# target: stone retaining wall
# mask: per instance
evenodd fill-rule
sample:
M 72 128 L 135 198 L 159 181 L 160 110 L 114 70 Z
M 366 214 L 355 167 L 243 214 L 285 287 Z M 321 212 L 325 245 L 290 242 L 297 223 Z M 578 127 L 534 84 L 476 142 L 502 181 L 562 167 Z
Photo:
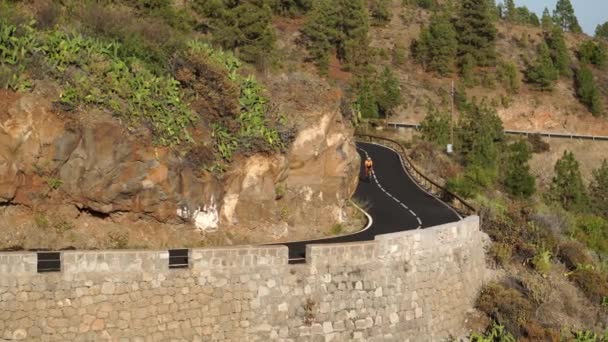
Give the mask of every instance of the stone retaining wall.
M 263 341 L 272 340 L 295 341 L 438 341 L 450 335 L 461 336 L 466 313 L 471 309 L 484 277 L 483 235 L 479 230 L 478 217 L 470 217 L 462 221 L 428 229 L 379 236 L 373 241 L 363 243 L 307 246 L 307 264 L 288 265 L 288 252 L 285 246 L 200 249 L 190 250 L 190 269 L 168 269 L 168 251 L 128 251 L 62 252 L 62 273 L 36 274 L 36 255 L 31 253 L 0 253 L 0 340 L 90 341 L 95 340 L 130 341 Z

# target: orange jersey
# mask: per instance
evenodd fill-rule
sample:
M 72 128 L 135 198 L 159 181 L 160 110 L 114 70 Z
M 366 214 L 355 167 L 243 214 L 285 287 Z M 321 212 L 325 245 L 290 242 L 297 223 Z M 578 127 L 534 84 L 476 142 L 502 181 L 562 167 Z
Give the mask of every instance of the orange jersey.
M 373 162 L 370 160 L 366 160 L 365 163 L 365 167 L 369 169 L 371 169 L 373 166 Z

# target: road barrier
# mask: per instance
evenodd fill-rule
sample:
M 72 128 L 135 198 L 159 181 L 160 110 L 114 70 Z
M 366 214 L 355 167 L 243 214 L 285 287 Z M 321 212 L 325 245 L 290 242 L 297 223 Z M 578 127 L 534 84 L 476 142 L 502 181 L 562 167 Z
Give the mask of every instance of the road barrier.
M 361 142 L 372 142 L 391 148 L 401 155 L 401 161 L 405 169 L 418 185 L 437 198 L 453 208 L 464 217 L 477 214 L 477 210 L 463 199 L 432 180 L 417 169 L 411 159 L 407 156 L 406 149 L 398 142 L 394 140 L 374 135 L 364 134 L 354 134 Z
M 518 130 L 504 130 L 505 134 L 515 135 L 526 136 L 536 135 L 551 138 L 572 139 L 599 141 L 608 141 L 608 136 L 586 135 L 567 133 L 540 132 L 525 131 Z M 420 124 L 410 123 L 401 123 L 387 122 L 386 126 L 393 128 L 410 128 L 418 130 L 420 128 Z

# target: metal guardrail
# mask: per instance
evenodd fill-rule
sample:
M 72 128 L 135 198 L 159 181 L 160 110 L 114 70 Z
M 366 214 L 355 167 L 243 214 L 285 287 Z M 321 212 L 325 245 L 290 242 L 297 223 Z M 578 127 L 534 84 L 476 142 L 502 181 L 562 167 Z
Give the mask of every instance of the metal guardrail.
M 469 216 L 477 213 L 477 210 L 463 199 L 457 195 L 451 192 L 429 178 L 416 168 L 411 160 L 407 155 L 406 150 L 399 142 L 391 139 L 373 135 L 365 134 L 355 134 L 356 137 L 366 140 L 380 144 L 394 149 L 402 156 L 401 160 L 406 170 L 420 186 L 437 198 L 449 205 L 462 215 L 465 216 Z
M 542 132 L 538 132 L 515 130 L 504 130 L 505 134 L 526 136 L 535 135 L 552 138 L 577 139 L 583 140 L 602 141 L 608 141 L 608 136 L 584 135 L 578 134 L 564 133 Z M 410 128 L 419 129 L 420 124 L 410 123 L 403 123 L 387 122 L 386 125 L 390 127 L 397 128 Z

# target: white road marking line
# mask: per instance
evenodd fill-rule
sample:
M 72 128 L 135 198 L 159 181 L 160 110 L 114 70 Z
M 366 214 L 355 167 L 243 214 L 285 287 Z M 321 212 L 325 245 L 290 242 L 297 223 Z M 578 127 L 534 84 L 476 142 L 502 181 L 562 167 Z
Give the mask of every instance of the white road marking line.
M 419 216 L 413 211 L 390 193 L 384 189 L 378 180 L 376 176 L 375 172 L 372 172 L 372 176 L 376 184 L 385 194 L 396 202 L 405 209 L 409 211 L 413 217 L 417 219 L 419 226 L 415 229 L 421 229 L 422 225 L 422 222 Z M 364 149 L 359 147 L 356 148 L 360 150 L 367 156 L 365 157 L 369 157 L 369 156 L 368 152 Z
M 421 186 L 408 172 L 402 157 L 400 153 L 394 149 L 390 147 L 380 144 L 371 142 L 366 144 L 378 146 L 389 150 L 397 154 L 400 160 L 403 170 L 416 186 L 424 192 L 428 194 L 450 210 L 462 221 L 463 218 L 456 210 L 433 194 Z

